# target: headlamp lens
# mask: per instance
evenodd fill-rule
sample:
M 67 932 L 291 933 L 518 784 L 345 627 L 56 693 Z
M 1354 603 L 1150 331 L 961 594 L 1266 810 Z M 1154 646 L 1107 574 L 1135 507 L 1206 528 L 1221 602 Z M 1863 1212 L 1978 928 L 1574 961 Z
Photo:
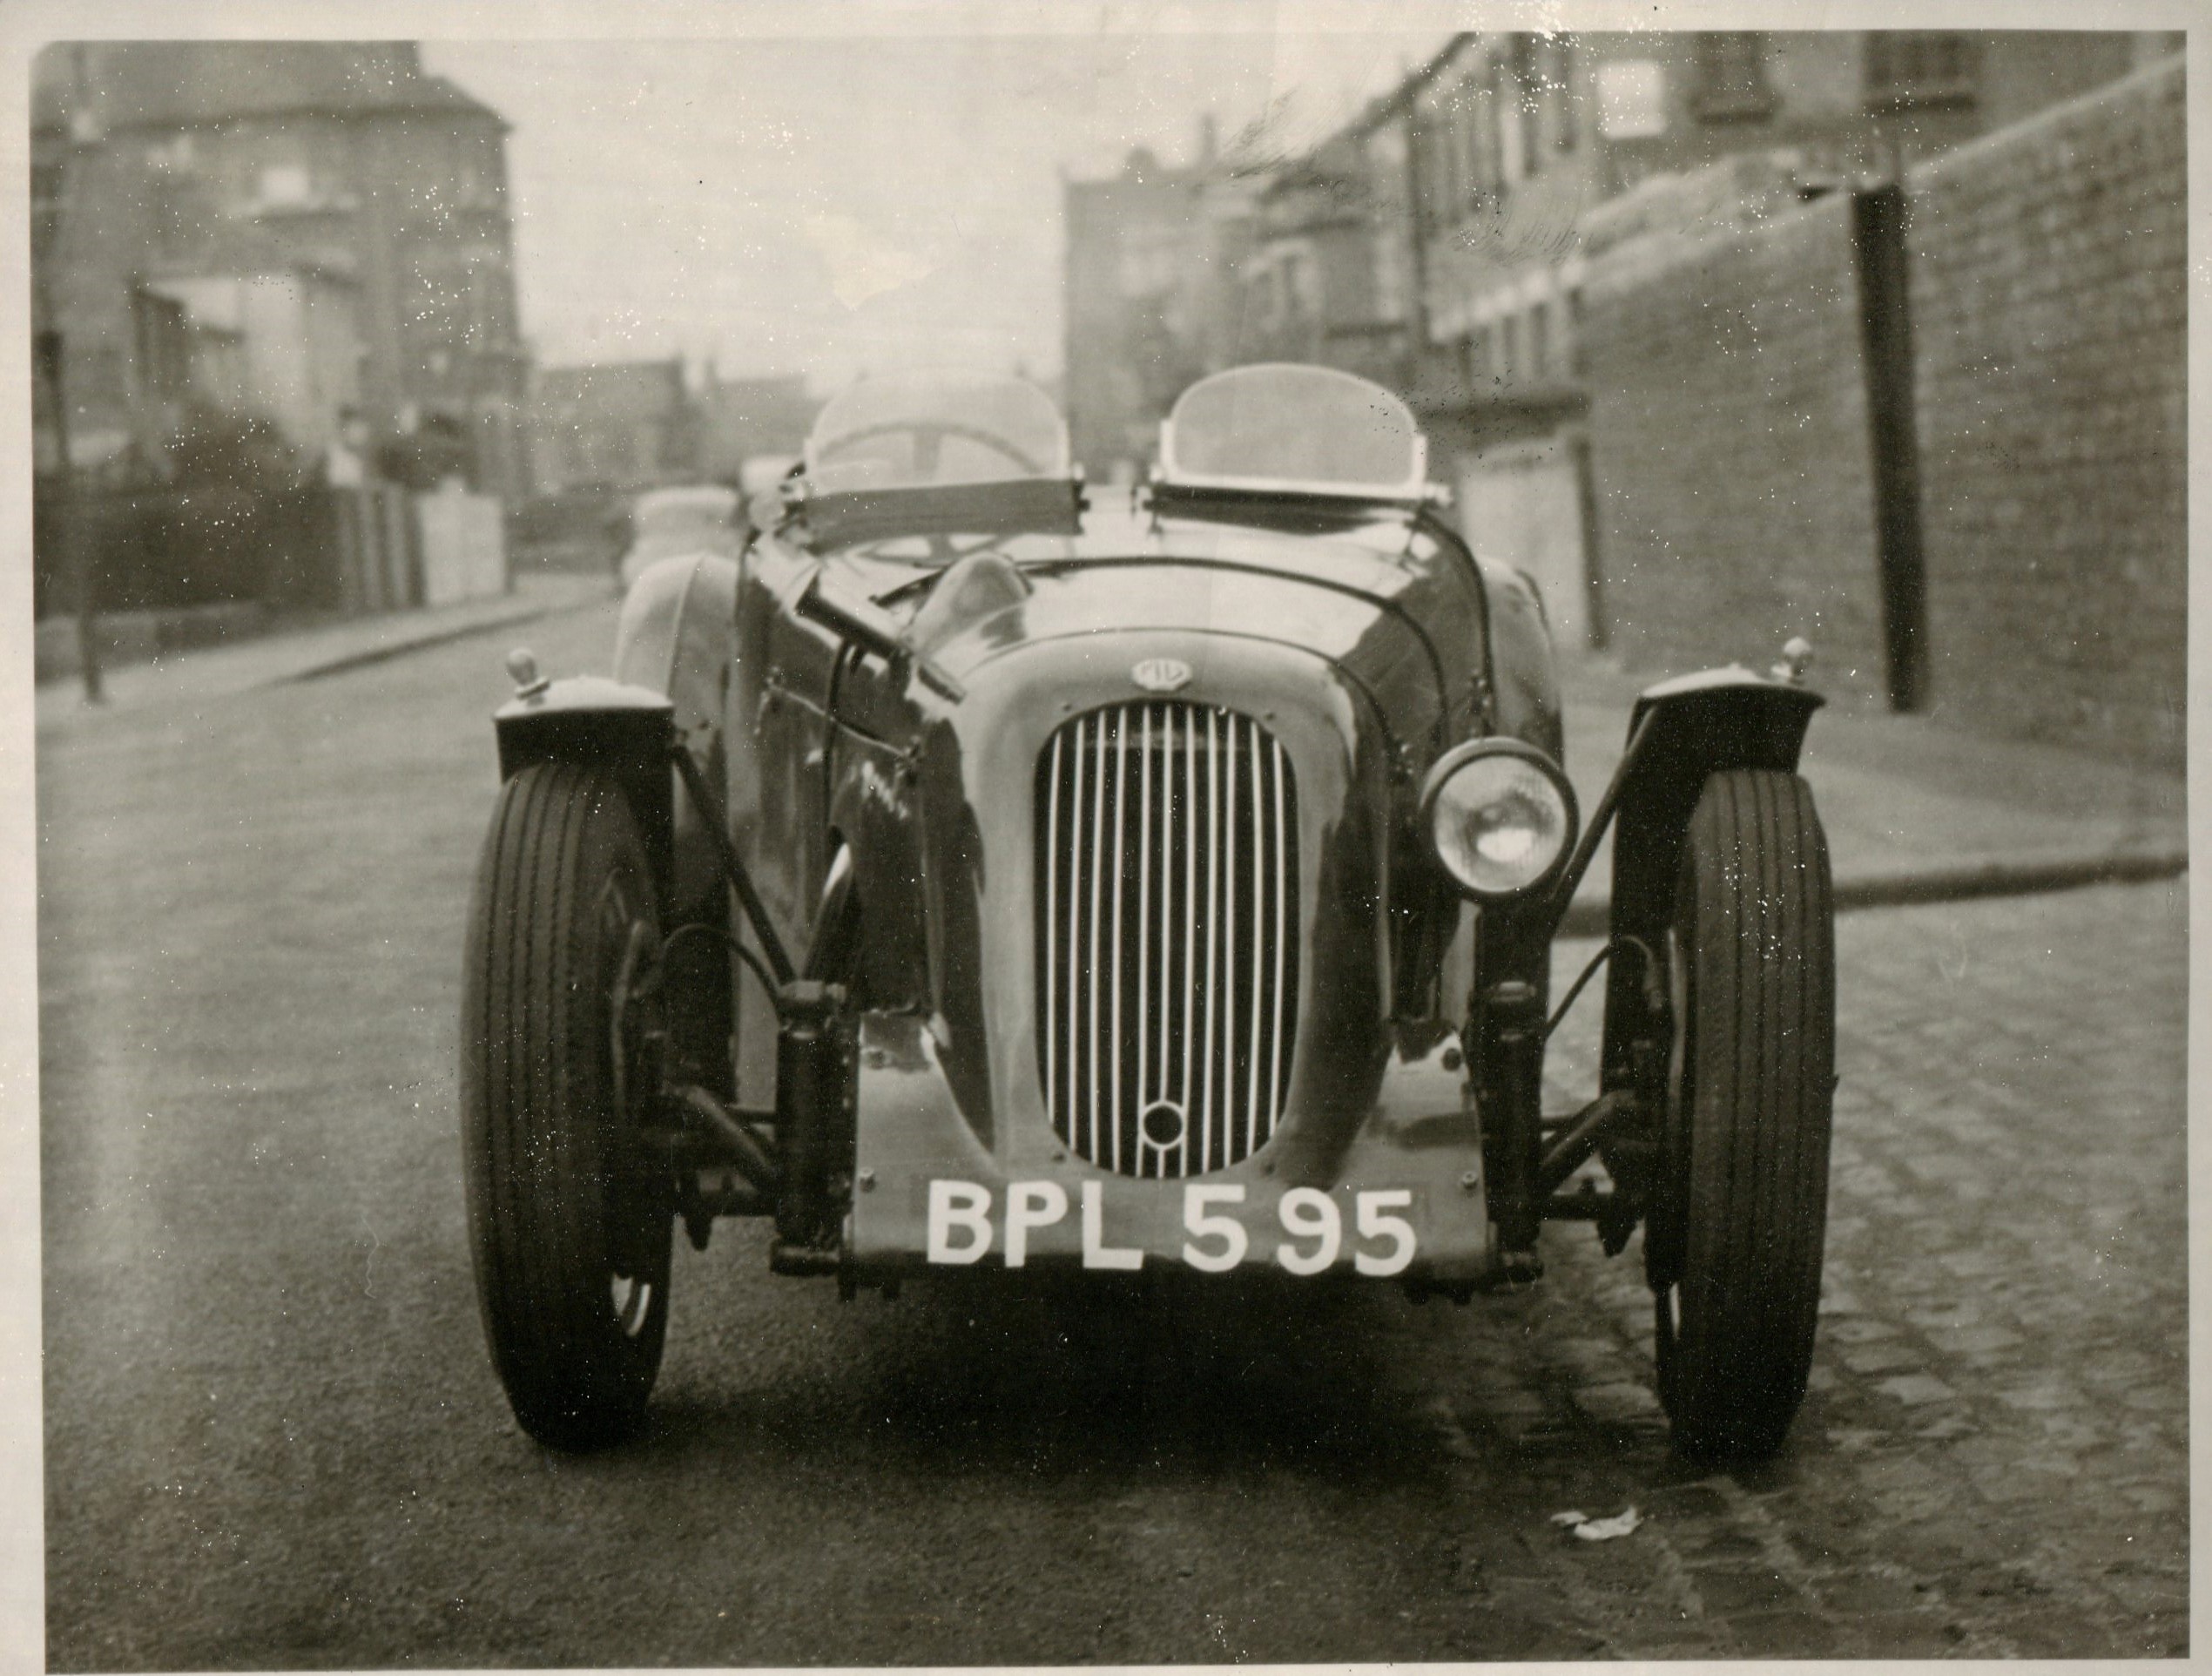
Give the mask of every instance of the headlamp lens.
M 1436 791 L 1432 806 L 1432 836 L 1437 857 L 1465 889 L 1483 896 L 1512 895 L 1541 880 L 1556 862 L 1571 838 L 1571 815 L 1557 784 L 1535 763 L 1521 756 L 1501 754 L 1475 756 L 1452 774 Z

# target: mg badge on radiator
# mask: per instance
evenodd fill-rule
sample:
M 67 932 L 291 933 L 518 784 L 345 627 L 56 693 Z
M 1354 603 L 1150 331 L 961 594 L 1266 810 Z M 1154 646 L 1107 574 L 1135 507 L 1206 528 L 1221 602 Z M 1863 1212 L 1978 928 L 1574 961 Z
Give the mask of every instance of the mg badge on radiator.
M 1192 679 L 1192 670 L 1188 664 L 1174 658 L 1153 658 L 1141 660 L 1131 668 L 1131 678 L 1136 686 L 1148 692 L 1164 694 L 1178 691 Z

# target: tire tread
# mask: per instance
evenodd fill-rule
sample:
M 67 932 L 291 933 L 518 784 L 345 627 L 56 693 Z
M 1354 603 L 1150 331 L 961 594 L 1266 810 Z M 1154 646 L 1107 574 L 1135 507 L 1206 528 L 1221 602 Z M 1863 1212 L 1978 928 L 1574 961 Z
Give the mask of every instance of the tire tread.
M 618 874 L 635 879 L 646 912 L 657 912 L 643 843 L 624 798 L 610 780 L 577 764 L 540 763 L 524 767 L 504 783 L 488 831 L 470 909 L 463 1010 L 462 1105 L 471 1239 L 482 1318 L 495 1368 L 524 1429 L 553 1446 L 580 1450 L 615 1441 L 638 1421 L 657 1368 L 665 1328 L 665 1258 L 652 1277 L 657 1296 L 637 1337 L 622 1336 L 605 1289 L 610 1247 L 605 1191 L 612 1156 L 604 1008 L 598 989 L 609 955 L 598 922 L 599 893 Z
M 1816 1325 L 1824 1228 L 1833 1064 L 1832 902 L 1826 848 L 1809 789 L 1796 774 L 1739 769 L 1711 776 L 1689 823 L 1676 915 L 1692 971 L 1688 1030 L 1694 1041 L 1684 1256 L 1679 1287 L 1679 1328 L 1660 1383 L 1679 1447 L 1694 1457 L 1758 1459 L 1777 1449 L 1804 1396 Z

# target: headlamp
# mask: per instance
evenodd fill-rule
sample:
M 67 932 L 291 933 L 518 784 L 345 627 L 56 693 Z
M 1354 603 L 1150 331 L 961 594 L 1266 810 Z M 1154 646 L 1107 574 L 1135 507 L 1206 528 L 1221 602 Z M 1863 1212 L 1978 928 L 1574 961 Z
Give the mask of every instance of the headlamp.
M 1576 836 L 1577 817 L 1574 794 L 1561 770 L 1541 752 L 1515 740 L 1486 739 L 1459 745 L 1439 759 L 1423 783 L 1419 815 L 1435 860 L 1466 894 L 1480 900 L 1500 900 L 1526 892 L 1551 876 L 1564 858 Z

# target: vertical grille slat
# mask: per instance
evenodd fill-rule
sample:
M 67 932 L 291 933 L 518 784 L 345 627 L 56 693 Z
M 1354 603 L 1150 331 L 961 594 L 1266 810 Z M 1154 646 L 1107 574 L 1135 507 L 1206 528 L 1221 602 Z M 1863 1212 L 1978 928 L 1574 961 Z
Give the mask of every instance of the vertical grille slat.
M 1224 1000 L 1224 1047 L 1232 1051 L 1224 1053 L 1222 1106 L 1225 1132 L 1237 1130 L 1237 1064 L 1233 1053 L 1238 1020 L 1236 990 L 1238 950 L 1228 933 L 1237 925 L 1238 824 L 1243 805 L 1238 796 L 1238 720 L 1227 718 L 1226 787 L 1224 817 L 1226 852 L 1224 872 L 1226 883 L 1222 943 L 1224 977 L 1220 990 Z M 1234 1146 L 1234 1133 L 1224 1133 L 1224 1152 Z
M 1059 990 L 1060 957 L 1049 941 L 1042 957 L 1045 1023 L 1042 1034 L 1044 1077 L 1049 1103 L 1056 1106 L 1058 1099 Z M 1048 874 L 1043 900 L 1048 915 L 1059 894 L 1060 808 L 1057 799 L 1048 800 L 1045 849 Z M 1064 740 L 1057 734 L 1052 741 L 1047 773 L 1055 785 L 1061 776 Z
M 1183 1050 L 1178 1104 L 1189 1110 L 1194 1078 L 1190 1046 L 1199 1004 L 1195 979 L 1198 969 L 1197 856 L 1200 846 L 1187 837 L 1195 826 L 1198 786 L 1196 712 L 1187 708 L 1183 713 L 1184 740 L 1183 756 L 1186 801 L 1179 830 L 1184 833 L 1186 878 L 1184 912 L 1185 929 L 1185 957 L 1177 993 L 1179 998 L 1178 1033 Z M 1201 1162 L 1201 1172 L 1211 1169 L 1211 1151 L 1205 1148 Z
M 1086 965 L 1079 957 L 1074 962 L 1076 970 L 1086 970 L 1089 1003 L 1089 1030 L 1086 1043 L 1086 1074 L 1081 1085 L 1087 1092 L 1087 1130 L 1083 1146 L 1087 1157 L 1096 1145 L 1098 1131 L 1097 1096 L 1101 1078 L 1098 1073 L 1098 971 L 1096 964 Z M 1092 844 L 1090 849 L 1090 922 L 1084 946 L 1094 952 L 1099 947 L 1100 896 L 1104 862 L 1101 846 Z M 1095 801 L 1090 830 L 1095 834 L 1103 831 L 1105 773 L 1103 760 L 1091 764 Z M 1102 721 L 1093 723 L 1094 742 L 1103 740 Z M 1076 856 L 1080 860 L 1085 846 L 1075 846 Z
M 1202 1049 L 1204 1076 L 1200 1108 L 1202 1127 L 1210 1169 L 1215 1109 L 1215 1066 L 1214 1039 L 1219 996 L 1217 981 L 1221 888 L 1220 857 L 1220 754 L 1217 714 L 1210 713 L 1208 721 L 1208 889 L 1207 906 L 1203 925 L 1207 943 L 1204 1037 Z
M 1037 963 L 1042 1003 L 1038 1026 L 1046 1102 L 1055 1130 L 1076 1154 L 1118 1173 L 1154 1178 L 1198 1175 L 1234 1165 L 1267 1144 L 1282 1114 L 1292 1055 L 1298 989 L 1297 804 L 1289 760 L 1280 744 L 1254 719 L 1215 706 L 1160 699 L 1109 706 L 1065 722 L 1038 757 Z
M 1125 726 L 1114 730 L 1117 759 L 1114 777 L 1115 835 L 1113 844 L 1101 857 L 1110 857 L 1113 870 L 1111 959 L 1109 973 L 1118 976 L 1123 970 L 1123 892 L 1127 855 L 1126 818 L 1128 801 L 1128 741 Z M 1117 1112 L 1122 1104 L 1122 1004 L 1123 983 L 1115 980 L 1109 983 L 1108 1052 L 1110 1068 L 1108 1084 L 1109 1112 Z M 1123 1126 L 1109 1118 L 1111 1166 L 1117 1172 L 1121 1166 Z
M 1289 926 L 1289 895 L 1292 883 L 1280 861 L 1289 840 L 1285 819 L 1285 786 L 1287 766 L 1280 744 L 1271 740 L 1274 775 L 1272 803 L 1277 859 L 1272 942 L 1274 992 L 1283 994 L 1284 940 Z M 1271 1035 L 1270 1105 L 1279 1112 L 1281 1103 L 1285 1031 L 1279 1025 Z
M 1150 1088 L 1149 1048 L 1153 1029 L 1150 921 L 1150 882 L 1153 846 L 1149 840 L 1153 828 L 1151 798 L 1152 760 L 1150 711 L 1148 707 L 1142 718 L 1140 736 L 1139 906 L 1138 916 L 1137 1005 L 1132 1017 L 1136 1041 L 1136 1086 L 1140 1094 Z

